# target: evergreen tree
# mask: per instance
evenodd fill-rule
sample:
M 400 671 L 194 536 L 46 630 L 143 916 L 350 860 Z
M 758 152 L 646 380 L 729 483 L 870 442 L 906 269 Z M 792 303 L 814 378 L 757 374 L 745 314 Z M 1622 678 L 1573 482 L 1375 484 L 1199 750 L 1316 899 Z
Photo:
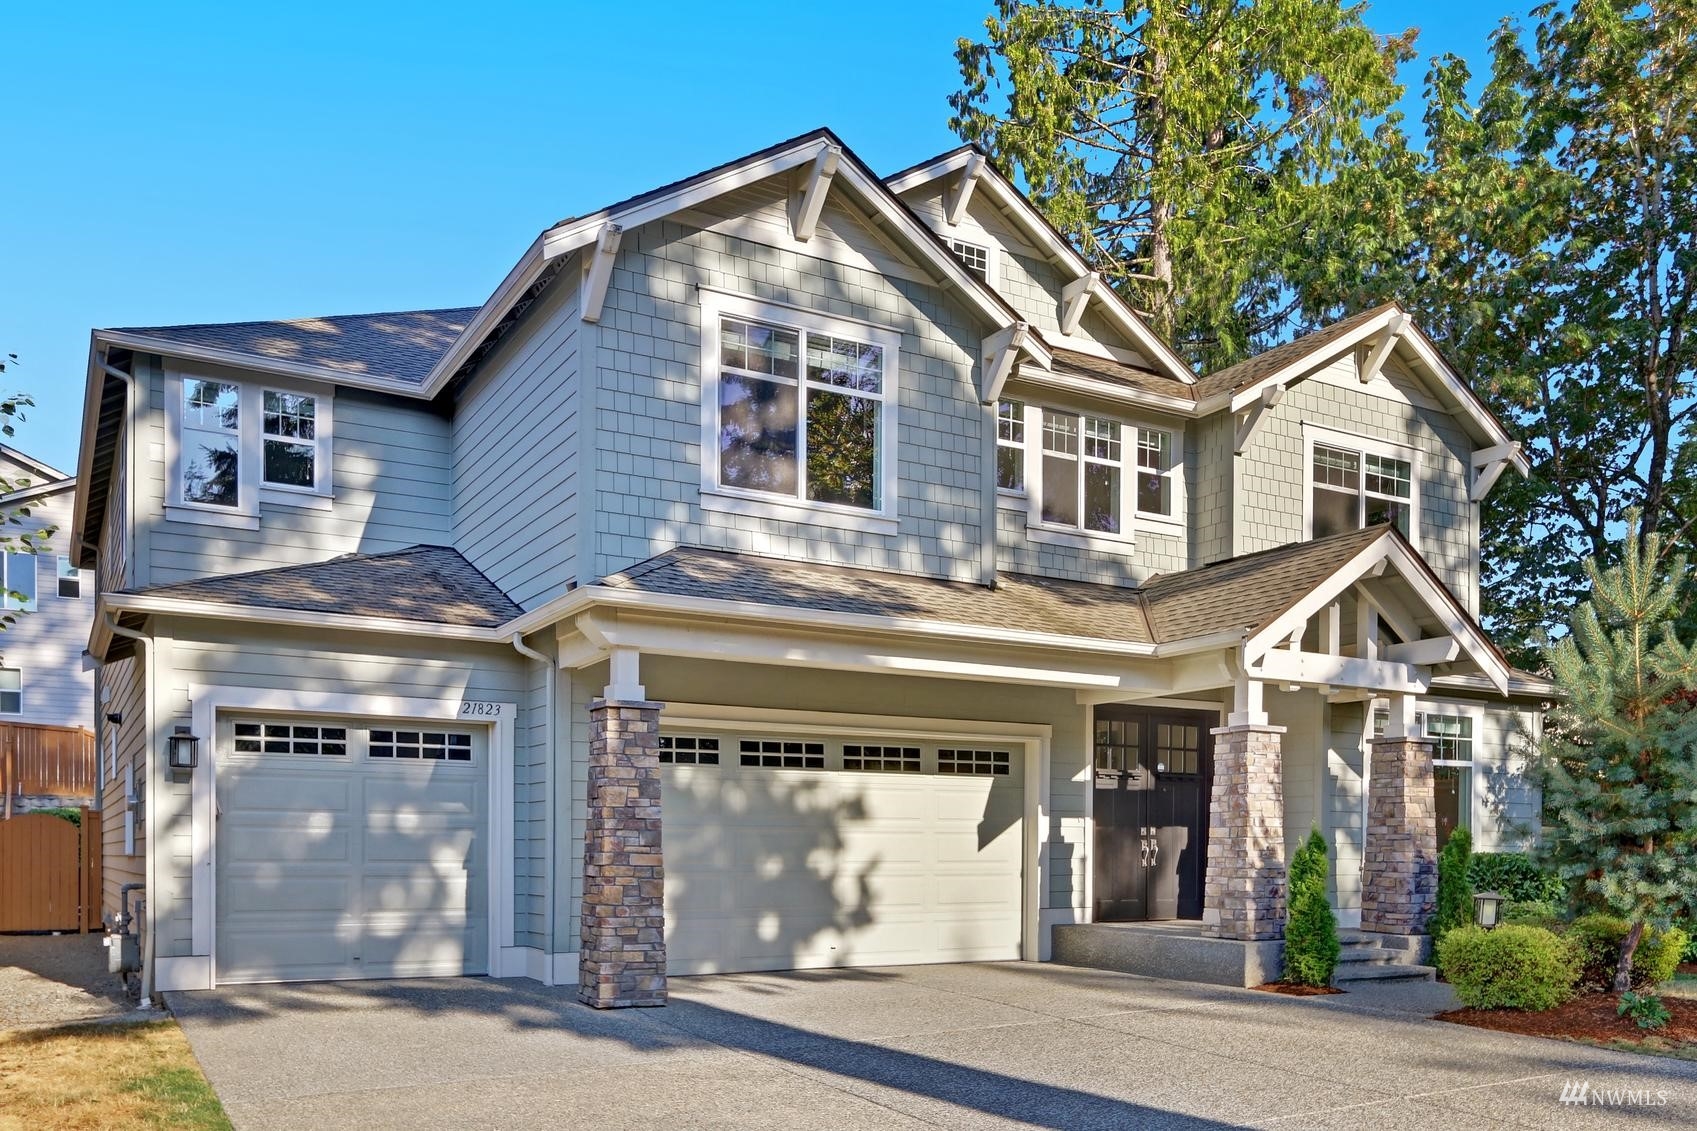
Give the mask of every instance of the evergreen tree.
M 1434 911 L 1426 927 L 1434 945 L 1451 930 L 1468 925 L 1473 921 L 1474 891 L 1468 876 L 1471 853 L 1471 835 L 1466 828 L 1456 828 L 1452 832 L 1440 854 L 1438 865 L 1438 883 Z
M 1697 790 L 1697 648 L 1680 640 L 1674 626 L 1687 585 L 1686 558 L 1675 556 L 1667 573 L 1658 568 L 1662 555 L 1659 535 L 1642 533 L 1640 515 L 1632 511 L 1618 565 L 1603 569 L 1592 559 L 1584 564 L 1591 583 L 1589 599 L 1575 610 L 1570 633 L 1547 651 L 1549 665 L 1566 698 L 1547 723 L 1537 765 L 1545 799 L 1544 858 L 1559 875 L 1632 925 L 1621 945 L 1614 989 L 1630 990 L 1633 956 L 1647 925 L 1667 928 L 1697 883 Z
M 1316 826 L 1293 856 L 1288 868 L 1284 966 L 1284 980 L 1289 983 L 1321 987 L 1329 986 L 1341 952 L 1336 930 L 1336 920 L 1327 895 L 1328 868 L 1326 842 Z

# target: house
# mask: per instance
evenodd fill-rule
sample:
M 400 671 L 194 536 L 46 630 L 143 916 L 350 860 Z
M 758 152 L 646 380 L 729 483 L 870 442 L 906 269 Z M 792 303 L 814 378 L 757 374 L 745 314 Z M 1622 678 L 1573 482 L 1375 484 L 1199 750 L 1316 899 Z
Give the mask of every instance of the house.
M 1195 920 L 1208 937 L 1256 946 L 1280 933 L 1285 854 L 1315 824 L 1334 847 L 1334 896 L 1346 923 L 1406 936 L 1425 922 L 1438 823 L 1468 825 L 1485 848 L 1510 844 L 1539 801 L 1520 773 L 1516 734 L 1535 729 L 1547 684 L 1510 666 L 1478 624 L 1479 504 L 1505 470 L 1526 471 L 1520 449 L 1399 307 L 1371 310 L 1219 373 L 1194 375 L 979 152 L 964 148 L 883 178 L 822 129 L 546 229 L 480 307 L 264 322 L 94 331 L 73 542 L 100 582 L 92 641 L 120 768 L 105 810 L 126 829 L 106 882 L 146 885 L 146 979 L 158 989 L 253 981 L 478 973 L 572 984 L 596 1006 L 663 1002 L 667 974 L 1049 956 L 1055 927 L 1096 921 Z
M 93 706 L 93 674 L 82 661 L 95 609 L 93 576 L 73 565 L 70 534 L 77 481 L 73 477 L 11 446 L 0 444 L 0 509 L 15 519 L 4 528 L 9 540 L 0 553 L 0 601 L 9 620 L 0 639 L 0 782 L 9 802 L 6 813 L 91 801 L 86 744 Z M 27 545 L 21 538 L 51 530 L 47 537 Z

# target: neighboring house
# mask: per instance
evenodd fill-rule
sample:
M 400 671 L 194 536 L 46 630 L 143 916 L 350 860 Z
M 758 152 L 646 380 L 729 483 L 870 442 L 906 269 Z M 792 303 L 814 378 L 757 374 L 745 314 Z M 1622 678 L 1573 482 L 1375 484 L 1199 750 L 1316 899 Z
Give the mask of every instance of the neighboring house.
M 106 869 L 109 907 L 121 881 L 146 883 L 151 979 L 162 989 L 245 981 L 477 973 L 571 983 L 597 1005 L 658 1000 L 667 973 L 1048 956 L 1053 925 L 1113 919 L 1200 919 L 1218 936 L 1254 940 L 1279 932 L 1285 851 L 1314 824 L 1328 835 L 1343 920 L 1381 931 L 1417 931 L 1430 898 L 1435 753 L 1438 821 L 1470 826 L 1482 848 L 1514 844 L 1538 797 L 1518 774 L 1517 731 L 1535 729 L 1547 684 L 1510 667 L 1477 624 L 1479 503 L 1505 468 L 1526 471 L 1521 451 L 1400 308 L 1372 310 L 1220 373 L 1195 376 L 979 153 L 965 148 L 884 179 L 821 130 L 544 230 L 484 305 L 463 309 L 93 332 L 75 537 L 102 590 L 92 640 L 117 768 L 105 811 L 126 830 Z M 193 768 L 170 769 L 166 750 L 199 740 Z

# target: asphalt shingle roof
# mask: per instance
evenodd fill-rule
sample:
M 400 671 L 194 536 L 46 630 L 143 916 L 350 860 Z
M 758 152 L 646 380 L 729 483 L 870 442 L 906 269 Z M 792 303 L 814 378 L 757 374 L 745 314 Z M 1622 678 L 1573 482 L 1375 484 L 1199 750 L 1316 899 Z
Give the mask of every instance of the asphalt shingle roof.
M 1144 368 L 1102 358 L 1090 354 L 1051 346 L 1055 372 L 1075 375 L 1188 401 L 1195 400 L 1194 386 Z
M 1230 630 L 1255 630 L 1285 612 L 1301 597 L 1392 528 L 1377 526 L 1310 542 L 1284 546 L 1194 570 L 1156 577 L 1141 589 L 1003 573 L 995 590 L 976 584 L 680 546 L 603 580 L 602 585 L 657 594 L 760 604 L 799 609 L 929 621 L 1135 643 L 1163 643 Z
M 360 616 L 470 627 L 495 628 L 521 614 L 523 610 L 452 547 L 417 546 L 381 554 L 350 554 L 324 562 L 187 581 L 124 591 L 128 593 L 229 605 Z
M 154 327 L 126 327 L 115 331 L 179 344 L 224 350 L 366 377 L 384 378 L 408 385 L 420 385 L 477 312 L 478 307 L 468 307 L 263 321 Z
M 1264 351 L 1236 364 L 1209 374 L 1200 379 L 1194 387 L 1194 395 L 1200 400 L 1218 393 L 1231 393 L 1252 385 L 1287 365 L 1321 350 L 1331 342 L 1392 308 L 1395 304 L 1384 304 L 1340 320 L 1325 327 Z

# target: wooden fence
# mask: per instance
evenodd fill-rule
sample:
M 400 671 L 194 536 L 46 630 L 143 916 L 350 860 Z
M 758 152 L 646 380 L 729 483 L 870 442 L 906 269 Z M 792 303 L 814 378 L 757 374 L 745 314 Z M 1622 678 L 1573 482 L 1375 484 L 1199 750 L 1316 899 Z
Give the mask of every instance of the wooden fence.
M 84 728 L 3 722 L 0 726 L 0 788 L 4 795 L 4 816 L 11 817 L 17 798 L 27 795 L 52 795 L 78 801 L 94 801 L 97 784 L 97 751 L 93 734 Z
M 79 826 L 56 814 L 32 813 L 0 821 L 0 931 L 90 931 L 100 929 L 102 900 L 100 813 L 83 807 Z

